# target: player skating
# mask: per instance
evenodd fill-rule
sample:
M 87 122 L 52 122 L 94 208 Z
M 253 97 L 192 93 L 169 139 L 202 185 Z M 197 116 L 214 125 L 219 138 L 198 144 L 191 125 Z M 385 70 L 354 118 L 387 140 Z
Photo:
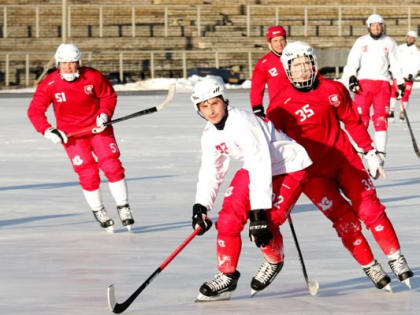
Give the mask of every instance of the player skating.
M 253 112 L 260 117 L 265 117 L 265 112 L 263 104 L 264 94 L 266 84 L 268 89 L 268 96 L 270 100 L 272 99 L 278 90 L 281 90 L 282 86 L 287 85 L 288 81 L 282 65 L 280 59 L 283 50 L 287 43 L 287 34 L 283 27 L 278 25 L 269 27 L 266 34 L 266 37 L 270 51 L 260 59 L 258 61 L 255 66 L 252 77 L 250 93 L 250 101 Z
M 369 34 L 359 37 L 354 44 L 348 56 L 347 63 L 343 72 L 343 78 L 349 78 L 349 89 L 354 93 L 354 106 L 366 127 L 369 125 L 371 104 L 373 107 L 373 113 L 372 117 L 373 127 L 375 131 L 374 138 L 376 146 L 382 163 L 384 163 L 386 154 L 387 134 L 387 120 L 389 108 L 389 102 L 391 94 L 389 69 L 391 71 L 398 87 L 399 94 L 403 95 L 404 91 L 404 82 L 400 66 L 397 57 L 397 46 L 394 40 L 384 34 L 384 19 L 379 15 L 373 14 L 367 18 L 367 25 Z
M 406 43 L 402 44 L 398 46 L 398 57 L 401 67 L 403 75 L 404 80 L 405 90 L 404 94 L 400 100 L 400 114 L 399 116 L 400 120 L 404 120 L 404 116 L 403 111 L 407 109 L 409 101 L 409 98 L 411 94 L 414 80 L 420 70 L 420 52 L 415 43 L 417 38 L 417 33 L 414 31 L 408 31 L 406 39 Z M 397 93 L 398 95 L 397 86 L 395 79 L 392 87 L 390 103 L 390 109 L 389 118 L 393 121 L 395 118 L 395 106 L 397 102 Z
M 61 44 L 57 49 L 55 56 L 57 69 L 51 73 L 38 85 L 28 109 L 28 117 L 37 131 L 56 144 L 62 144 L 72 164 L 74 171 L 78 174 L 80 184 L 87 202 L 100 226 L 108 231 L 113 231 L 114 222 L 107 214 L 101 197 L 99 169 L 104 173 L 109 182 L 109 188 L 116 203 L 118 212 L 123 225 L 130 230 L 134 220 L 128 202 L 128 196 L 125 178 L 124 169 L 119 159 L 120 153 L 114 135 L 112 126 L 107 127 L 103 125 L 112 117 L 116 104 L 117 96 L 111 84 L 99 71 L 80 65 L 81 53 L 74 44 Z M 91 133 L 80 137 L 72 137 L 68 138 L 66 134 L 90 126 L 96 122 L 96 134 Z M 56 126 L 52 126 L 48 121 L 45 114 L 50 104 L 53 104 L 56 122 Z
M 250 238 L 261 250 L 265 260 L 251 281 L 252 294 L 262 290 L 272 282 L 283 266 L 283 242 L 279 227 L 286 219 L 301 192 L 302 182 L 306 177 L 305 169 L 311 162 L 303 147 L 293 141 L 282 133 L 275 130 L 274 126 L 250 113 L 231 107 L 226 97 L 223 83 L 213 79 L 206 79 L 196 84 L 191 99 L 199 115 L 208 121 L 204 129 L 201 140 L 202 155 L 192 220 L 193 229 L 201 225 L 204 234 L 213 225 L 206 213 L 212 209 L 220 186 L 224 179 L 231 159 L 243 162 L 242 168 L 237 171 L 229 187 L 226 191 L 222 207 L 219 213 L 216 225 L 217 231 L 217 255 L 218 273 L 213 280 L 207 281 L 201 286 L 197 301 L 211 301 L 229 299 L 236 287 L 240 274 L 237 268 L 242 243 L 240 234 L 245 224 L 250 220 L 249 233 Z
M 272 99 L 267 116 L 278 128 L 304 146 L 313 161 L 312 165 L 308 168 L 308 180 L 304 185 L 303 191 L 332 223 L 344 245 L 350 252 L 377 288 L 390 290 L 390 278 L 375 259 L 368 243 L 362 233 L 361 220 L 370 229 L 376 241 L 388 259 L 388 263 L 398 279 L 410 286 L 409 279 L 413 274 L 400 250 L 400 245 L 392 224 L 385 213 L 385 206 L 380 203 L 373 185 L 363 165 L 360 157 L 353 148 L 347 135 L 340 127 L 340 123 L 344 123 L 346 130 L 365 154 L 370 175 L 376 179 L 382 170 L 371 139 L 366 129 L 353 109 L 351 98 L 348 91 L 341 83 L 325 79 L 318 74 L 316 59 L 313 49 L 305 42 L 293 42 L 285 48 L 281 59 L 291 84 Z

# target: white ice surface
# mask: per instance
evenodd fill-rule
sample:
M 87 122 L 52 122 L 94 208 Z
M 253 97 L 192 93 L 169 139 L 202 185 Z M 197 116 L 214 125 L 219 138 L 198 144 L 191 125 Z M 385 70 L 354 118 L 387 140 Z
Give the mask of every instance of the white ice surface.
M 137 224 L 130 235 L 122 229 L 105 180 L 102 186 L 108 211 L 117 222 L 117 233 L 109 234 L 100 230 L 84 200 L 76 177 L 62 148 L 51 143 L 35 132 L 25 116 L 30 97 L 0 97 L 2 113 L 0 122 L 0 315 L 86 315 L 111 314 L 107 307 L 106 291 L 108 284 L 115 283 L 117 300 L 122 303 L 146 279 L 192 231 L 190 219 L 200 158 L 199 141 L 204 121 L 193 112 L 188 93 L 176 94 L 171 105 L 161 112 L 116 124 L 115 128 L 127 177 L 131 204 Z M 306 288 L 296 250 L 287 224 L 282 228 L 285 244 L 286 261 L 284 269 L 270 286 L 255 297 L 250 297 L 250 280 L 262 261 L 261 253 L 248 239 L 246 226 L 243 232 L 243 249 L 238 268 L 242 275 L 232 300 L 223 302 L 199 304 L 193 303 L 200 285 L 216 273 L 215 244 L 216 232 L 214 228 L 204 235 L 196 238 L 163 270 L 133 303 L 126 314 L 339 314 L 420 314 L 420 198 L 419 194 L 420 160 L 414 153 L 405 123 L 396 122 L 390 125 L 386 171 L 389 179 L 376 181 L 377 189 L 399 236 L 403 252 L 416 275 L 412 280 L 413 289 L 409 290 L 392 276 L 393 295 L 376 289 L 341 244 L 330 224 L 303 196 L 294 210 L 294 222 L 310 279 L 320 281 L 320 291 L 317 297 L 310 296 Z M 120 96 L 115 118 L 160 103 L 165 94 Z M 414 90 L 409 115 L 417 137 L 420 142 L 420 92 Z M 248 109 L 248 90 L 229 91 L 232 106 Z M 372 238 L 370 232 L 365 231 L 377 258 L 391 275 L 386 259 Z M 222 192 L 211 216 L 215 220 L 222 198 Z M 233 164 L 223 191 L 238 164 Z

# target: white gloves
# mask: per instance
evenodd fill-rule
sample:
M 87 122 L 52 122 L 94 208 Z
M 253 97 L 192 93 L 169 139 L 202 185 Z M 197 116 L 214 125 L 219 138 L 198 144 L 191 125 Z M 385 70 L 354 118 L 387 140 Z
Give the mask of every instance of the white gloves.
M 44 133 L 44 137 L 56 144 L 63 143 L 67 143 L 68 139 L 65 133 L 62 131 L 54 127 L 49 127 Z
M 373 149 L 364 155 L 367 162 L 368 170 L 368 172 L 373 179 L 377 179 L 380 175 L 384 178 L 386 178 L 386 176 L 383 169 L 382 168 L 381 163 L 381 159 L 375 150 L 376 149 Z
M 94 133 L 99 133 L 105 130 L 108 127 L 104 124 L 107 123 L 109 120 L 108 115 L 103 113 L 102 113 L 97 116 L 96 121 L 97 128 L 95 128 L 91 131 Z

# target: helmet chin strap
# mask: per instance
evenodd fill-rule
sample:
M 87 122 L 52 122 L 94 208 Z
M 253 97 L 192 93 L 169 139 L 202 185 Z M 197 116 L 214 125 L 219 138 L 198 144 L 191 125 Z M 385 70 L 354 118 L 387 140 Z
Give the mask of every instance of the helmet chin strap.
M 274 50 L 271 45 L 271 43 L 268 44 L 269 48 L 273 53 L 274 54 L 279 57 L 281 57 L 282 53 L 279 53 Z
M 65 80 L 66 81 L 71 82 L 75 80 L 80 76 L 79 71 L 78 71 L 74 73 L 60 73 L 61 78 Z

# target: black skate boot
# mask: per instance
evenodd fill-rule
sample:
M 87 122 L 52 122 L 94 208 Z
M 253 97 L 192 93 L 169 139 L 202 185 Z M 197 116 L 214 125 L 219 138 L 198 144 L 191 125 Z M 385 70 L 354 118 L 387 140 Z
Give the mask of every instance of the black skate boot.
M 123 226 L 127 228 L 128 231 L 131 231 L 131 228 L 135 221 L 134 221 L 131 210 L 128 204 L 121 206 L 117 206 L 118 213 L 119 215 Z
M 239 270 L 234 272 L 230 274 L 218 273 L 213 280 L 204 283 L 200 288 L 200 292 L 196 299 L 196 302 L 208 302 L 224 300 L 229 300 L 231 297 L 234 290 L 236 289 L 238 280 L 240 276 Z
M 378 289 L 384 289 L 389 292 L 393 292 L 390 286 L 391 279 L 384 270 L 383 270 L 381 265 L 375 260 L 373 265 L 369 267 L 363 269 L 366 274 L 371 280 Z
M 106 208 L 103 208 L 97 211 L 93 211 L 93 214 L 96 220 L 99 222 L 101 227 L 103 228 L 108 232 L 113 232 L 113 228 L 114 222 L 112 219 L 110 219 L 105 209 Z
M 264 261 L 264 262 L 259 268 L 256 274 L 252 279 L 251 284 L 251 296 L 253 296 L 267 287 L 276 277 L 281 270 L 283 266 L 283 262 L 278 263 L 276 264 L 272 264 L 266 261 Z
M 399 281 L 405 283 L 411 290 L 411 285 L 410 280 L 409 278 L 413 277 L 414 274 L 409 267 L 403 255 L 399 255 L 398 259 L 390 260 L 388 263 L 394 274 L 395 274 Z

